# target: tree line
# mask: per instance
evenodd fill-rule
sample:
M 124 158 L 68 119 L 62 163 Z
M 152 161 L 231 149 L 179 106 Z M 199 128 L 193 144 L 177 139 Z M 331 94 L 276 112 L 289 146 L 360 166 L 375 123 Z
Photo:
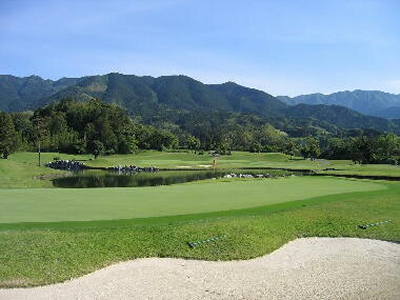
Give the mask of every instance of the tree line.
M 38 109 L 33 112 L 0 113 L 0 155 L 5 159 L 13 152 L 18 150 L 29 151 L 36 151 L 40 144 L 41 151 L 62 152 L 74 154 L 92 153 L 95 157 L 102 155 L 132 153 L 141 149 L 155 149 L 159 150 L 176 149 L 186 149 L 200 154 L 211 149 L 223 155 L 229 154 L 233 150 L 257 152 L 281 152 L 291 156 L 300 156 L 307 158 L 349 159 L 362 163 L 397 163 L 400 159 L 400 137 L 393 134 L 386 134 L 374 131 L 349 131 L 339 136 L 316 134 L 312 136 L 290 136 L 286 131 L 276 128 L 264 119 L 251 115 L 218 113 L 175 116 L 174 123 L 165 118 L 155 122 L 153 126 L 131 118 L 123 109 L 114 104 L 108 104 L 94 99 L 83 103 L 66 99 Z

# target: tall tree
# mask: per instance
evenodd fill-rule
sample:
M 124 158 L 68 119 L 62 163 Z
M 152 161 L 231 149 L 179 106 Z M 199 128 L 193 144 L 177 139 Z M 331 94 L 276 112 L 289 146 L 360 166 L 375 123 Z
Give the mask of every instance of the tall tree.
M 102 142 L 98 140 L 92 140 L 89 145 L 89 149 L 94 156 L 95 159 L 103 152 L 104 148 L 104 146 Z
M 320 156 L 321 153 L 320 146 L 319 140 L 313 137 L 308 137 L 305 142 L 301 149 L 301 153 L 304 158 L 310 158 L 314 159 Z
M 3 159 L 7 159 L 9 155 L 18 149 L 19 140 L 19 136 L 16 130 L 12 119 L 10 115 L 4 112 L 0 112 L 0 155 Z
M 195 154 L 198 149 L 199 151 L 199 149 L 201 145 L 200 141 L 197 137 L 193 136 L 189 136 L 186 141 L 188 149 L 194 151 Z

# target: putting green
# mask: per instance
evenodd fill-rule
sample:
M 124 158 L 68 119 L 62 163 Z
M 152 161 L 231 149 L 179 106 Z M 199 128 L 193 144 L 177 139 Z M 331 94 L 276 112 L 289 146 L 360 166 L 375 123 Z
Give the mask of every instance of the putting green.
M 327 195 L 363 191 L 371 191 L 387 188 L 383 184 L 365 181 L 328 177 L 296 177 L 292 178 L 266 179 L 254 180 L 212 181 L 166 186 L 139 188 L 110 188 L 88 189 L 0 189 L 0 223 L 41 222 L 73 221 L 124 219 L 190 214 L 248 208 L 289 201 L 300 200 Z

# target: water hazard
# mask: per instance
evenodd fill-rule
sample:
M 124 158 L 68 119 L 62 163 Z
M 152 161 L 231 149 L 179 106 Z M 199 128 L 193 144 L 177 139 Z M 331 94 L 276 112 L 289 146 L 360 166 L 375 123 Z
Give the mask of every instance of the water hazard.
M 113 187 L 139 187 L 176 184 L 195 181 L 215 178 L 217 179 L 227 177 L 227 178 L 234 177 L 260 178 L 273 177 L 290 176 L 294 172 L 276 171 L 260 171 L 254 172 L 235 170 L 216 170 L 194 171 L 163 171 L 155 173 L 135 173 L 119 174 L 114 172 L 87 170 L 76 173 L 73 176 L 54 179 L 52 180 L 54 187 L 71 188 L 90 188 Z

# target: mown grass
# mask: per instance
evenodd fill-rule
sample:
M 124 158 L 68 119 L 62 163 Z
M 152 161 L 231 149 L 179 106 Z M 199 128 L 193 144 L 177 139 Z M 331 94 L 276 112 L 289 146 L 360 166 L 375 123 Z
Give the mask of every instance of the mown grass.
M 316 236 L 346 236 L 379 239 L 400 242 L 400 183 L 392 182 L 309 177 L 251 180 L 213 180 L 163 187 L 96 189 L 98 190 L 44 189 L 51 186 L 49 179 L 39 180 L 32 178 L 39 176 L 54 176 L 64 172 L 37 166 L 37 155 L 33 153 L 15 153 L 7 160 L 0 160 L 0 199 L 0 287 L 33 286 L 59 282 L 83 275 L 116 262 L 142 257 L 177 257 L 214 260 L 247 259 L 266 254 L 299 237 Z M 217 168 L 265 167 L 321 170 L 327 167 L 334 167 L 342 173 L 367 175 L 400 176 L 400 167 L 384 165 L 355 165 L 348 161 L 312 161 L 296 158 L 292 159 L 282 154 L 261 154 L 234 152 L 232 156 L 218 158 Z M 94 166 L 126 165 L 130 164 L 170 168 L 185 167 L 198 168 L 212 163 L 212 157 L 192 154 L 146 151 L 138 154 L 124 156 L 118 155 L 103 157 L 94 161 L 89 155 L 77 156 L 54 153 L 42 153 L 42 162 L 50 161 L 54 158 L 83 160 L 86 164 Z M 226 235 L 225 239 L 190 249 L 185 242 Z M 359 229 L 357 225 L 381 221 L 391 219 L 390 223 L 365 230 Z
M 244 179 L 230 180 L 213 180 L 174 185 L 142 188 L 111 188 L 75 189 L 0 189 L 0 223 L 36 222 L 76 221 L 116 219 L 145 218 L 158 216 L 179 215 L 248 208 L 289 201 L 300 200 L 319 196 L 359 191 L 372 191 L 386 188 L 382 184 L 371 182 L 329 177 L 288 177 L 284 178 L 249 180 Z
M 282 203 L 247 209 L 201 214 L 155 218 L 104 221 L 4 224 L 0 225 L 0 286 L 5 287 L 39 285 L 58 282 L 83 275 L 116 262 L 142 257 L 177 257 L 212 260 L 247 259 L 266 254 L 280 247 L 289 241 L 299 237 L 316 236 L 326 236 L 330 237 L 349 236 L 396 241 L 400 241 L 400 185 L 396 183 L 380 183 L 385 185 L 387 189 L 377 191 L 348 193 Z M 185 242 L 202 240 L 206 238 L 223 235 L 228 236 L 218 242 L 210 243 L 190 249 Z M 391 219 L 392 222 L 365 230 L 359 229 L 357 225 Z
M 31 153 L 17 153 L 10 156 L 9 159 L 0 159 L 0 188 L 25 187 L 51 187 L 52 185 L 51 181 L 47 180 L 39 180 L 34 177 L 42 176 L 51 176 L 57 174 L 61 174 L 64 172 L 42 167 L 38 167 L 37 162 L 37 154 Z M 45 154 L 43 158 L 50 160 L 49 154 Z
M 334 168 L 337 170 L 331 171 L 324 171 L 321 173 L 338 174 L 358 175 L 371 176 L 381 176 L 396 177 L 400 177 L 400 165 L 374 164 L 355 164 L 350 161 L 337 160 L 337 161 L 334 160 L 329 162 L 332 163 L 326 167 L 330 168 Z

